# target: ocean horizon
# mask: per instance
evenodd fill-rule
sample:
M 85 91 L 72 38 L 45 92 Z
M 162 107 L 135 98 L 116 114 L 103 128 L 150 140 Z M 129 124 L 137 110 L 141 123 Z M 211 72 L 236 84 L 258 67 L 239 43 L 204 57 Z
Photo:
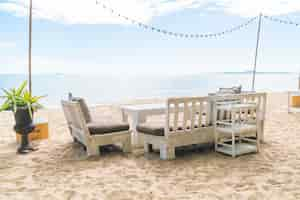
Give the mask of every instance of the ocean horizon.
M 111 104 L 124 102 L 137 99 L 143 99 L 164 98 L 177 96 L 205 96 L 209 93 L 214 92 L 220 87 L 230 87 L 240 85 L 247 91 L 251 90 L 252 74 L 245 72 L 226 72 L 222 73 L 219 72 L 215 73 L 204 73 L 193 75 L 160 76 L 150 75 L 128 76 L 104 75 L 48 74 L 34 74 L 32 77 L 32 86 L 33 94 L 38 96 L 43 95 L 48 95 L 42 102 L 46 107 L 59 107 L 61 99 L 66 99 L 70 91 L 75 96 L 80 96 L 86 98 L 89 104 Z M 289 90 L 296 90 L 298 86 L 298 74 L 287 72 L 259 72 L 256 77 L 256 91 L 273 92 L 281 92 Z M 11 88 L 17 86 L 27 79 L 27 74 L 0 74 L 0 88 Z

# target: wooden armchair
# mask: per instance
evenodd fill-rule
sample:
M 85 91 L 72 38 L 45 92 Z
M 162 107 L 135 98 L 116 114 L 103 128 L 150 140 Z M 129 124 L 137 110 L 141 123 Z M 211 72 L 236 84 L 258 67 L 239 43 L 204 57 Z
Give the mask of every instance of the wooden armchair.
M 215 113 L 222 110 L 228 113 L 225 117 L 217 118 L 215 122 L 215 151 L 220 152 L 231 155 L 233 157 L 244 154 L 254 152 L 259 152 L 260 142 L 259 143 L 261 133 L 260 132 L 258 120 L 257 116 L 260 111 L 258 104 L 254 103 L 250 103 L 246 104 L 241 102 L 240 104 L 232 104 L 222 105 L 216 106 Z
M 75 141 L 77 141 L 82 144 L 86 147 L 88 156 L 96 155 L 100 155 L 99 146 L 121 143 L 123 148 L 123 152 L 131 152 L 131 134 L 129 130 L 129 125 L 125 123 L 107 122 L 98 122 L 91 119 L 91 116 L 87 122 L 87 118 L 86 120 L 87 113 L 83 113 L 88 111 L 87 108 L 83 107 L 80 101 L 61 101 L 64 112 L 71 134 Z

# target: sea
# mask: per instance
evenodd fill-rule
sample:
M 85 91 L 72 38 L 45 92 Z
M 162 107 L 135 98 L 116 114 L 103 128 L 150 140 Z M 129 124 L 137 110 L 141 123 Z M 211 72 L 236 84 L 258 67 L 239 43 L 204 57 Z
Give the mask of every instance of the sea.
M 32 94 L 38 96 L 47 95 L 41 102 L 45 107 L 59 107 L 61 99 L 67 99 L 69 91 L 75 96 L 85 97 L 89 104 L 113 104 L 131 101 L 131 100 L 174 97 L 191 96 L 205 96 L 209 93 L 215 92 L 221 87 L 229 87 L 241 85 L 245 91 L 251 90 L 252 78 L 252 73 L 204 73 L 196 75 L 156 76 L 144 76 L 146 75 L 133 76 L 89 75 L 52 74 L 41 74 L 32 76 Z M 255 91 L 280 92 L 298 89 L 298 79 L 299 75 L 295 73 L 281 73 L 260 73 L 256 74 Z M 10 89 L 19 85 L 28 78 L 25 74 L 0 74 L 0 88 Z M 0 96 L 4 94 L 0 91 Z

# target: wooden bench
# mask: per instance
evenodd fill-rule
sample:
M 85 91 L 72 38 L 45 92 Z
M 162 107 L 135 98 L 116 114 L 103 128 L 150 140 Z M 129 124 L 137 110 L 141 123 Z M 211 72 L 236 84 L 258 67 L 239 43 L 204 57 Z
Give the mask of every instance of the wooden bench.
M 152 149 L 152 146 L 159 147 L 160 151 L 160 158 L 164 160 L 175 159 L 175 148 L 177 147 L 198 144 L 213 143 L 214 139 L 213 128 L 213 124 L 211 120 L 211 102 L 209 97 L 188 97 L 186 98 L 169 98 L 166 103 L 165 123 L 161 125 L 154 125 L 147 123 L 138 125 L 137 130 L 139 133 L 144 135 L 144 147 L 145 153 L 149 153 Z

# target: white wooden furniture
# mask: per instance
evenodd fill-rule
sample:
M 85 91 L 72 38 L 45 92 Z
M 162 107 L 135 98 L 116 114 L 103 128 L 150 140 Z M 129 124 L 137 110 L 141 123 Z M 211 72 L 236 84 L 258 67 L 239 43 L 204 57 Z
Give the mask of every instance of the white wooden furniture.
M 260 111 L 257 116 L 258 126 L 259 131 L 260 135 L 259 137 L 261 142 L 264 142 L 264 133 L 265 117 L 266 113 L 267 95 L 266 93 L 247 92 L 244 92 L 240 94 L 233 94 L 215 95 L 211 95 L 210 97 L 212 102 L 212 110 L 216 110 L 215 109 L 216 104 L 223 105 L 229 104 L 242 103 L 246 104 L 249 103 L 255 103 L 257 104 Z M 220 110 L 215 114 L 219 115 L 224 118 L 225 117 L 230 113 L 225 111 Z M 212 117 L 212 121 L 216 120 L 215 119 L 215 116 L 211 115 Z
M 288 113 L 299 112 L 300 112 L 300 107 L 293 107 L 292 103 L 293 97 L 295 97 L 300 96 L 300 91 L 288 91 Z
M 125 152 L 131 152 L 131 134 L 129 130 L 129 125 L 125 125 L 106 123 L 93 122 L 87 123 L 85 119 L 81 108 L 79 103 L 74 101 L 62 101 L 62 105 L 63 109 L 69 128 L 74 139 L 82 144 L 86 146 L 88 156 L 96 155 L 100 155 L 99 146 L 122 143 L 124 153 Z
M 175 159 L 175 148 L 180 146 L 184 146 L 194 144 L 213 143 L 214 139 L 213 134 L 213 127 L 210 116 L 211 112 L 210 99 L 207 97 L 191 97 L 189 98 L 171 98 L 167 100 L 166 105 L 165 116 L 165 120 L 164 124 L 156 126 L 149 125 L 148 123 L 138 125 L 137 129 L 139 133 L 144 135 L 144 147 L 145 153 L 149 153 L 152 149 L 152 145 L 158 146 L 160 149 L 160 158 L 164 160 Z
M 147 116 L 160 115 L 161 115 L 165 114 L 166 108 L 167 108 L 165 104 L 141 104 L 137 105 L 127 105 L 121 106 L 122 116 L 123 118 L 123 122 L 128 123 L 129 123 L 128 117 L 129 118 L 131 119 L 130 127 L 132 132 L 132 138 L 131 136 L 132 141 L 132 145 L 135 147 L 142 147 L 144 143 L 143 140 L 143 136 L 139 134 L 138 133 L 136 129 L 137 125 L 140 123 L 145 123 L 147 118 Z
M 128 123 L 129 122 L 128 118 L 131 118 L 130 125 L 132 132 L 132 145 L 136 147 L 142 147 L 144 143 L 143 140 L 143 135 L 138 134 L 136 128 L 138 124 L 145 123 L 148 116 L 157 115 L 162 115 L 166 113 L 167 108 L 166 104 L 142 104 L 138 105 L 127 105 L 121 106 L 122 113 L 123 117 L 123 121 Z M 214 107 L 214 102 L 222 102 L 225 104 L 232 103 L 251 102 L 256 101 L 261 109 L 261 115 L 258 120 L 260 121 L 261 137 L 260 137 L 262 142 L 264 139 L 264 126 L 266 106 L 266 93 L 244 92 L 240 94 L 209 94 L 210 102 L 210 111 L 208 114 L 212 122 L 214 119 L 212 114 Z M 181 106 L 180 108 L 181 112 L 183 109 Z M 221 113 L 222 116 L 227 113 Z
M 230 155 L 233 157 L 244 154 L 259 151 L 259 137 L 261 134 L 258 128 L 259 124 L 257 120 L 260 110 L 257 103 L 248 103 L 244 104 L 240 103 L 238 104 L 228 104 L 216 105 L 215 113 L 214 116 L 216 117 L 215 122 L 215 151 Z M 217 111 L 226 111 L 228 114 L 224 116 L 217 115 Z
M 145 123 L 147 121 L 147 117 L 157 115 L 163 115 L 165 114 L 167 109 L 167 105 L 164 103 L 160 104 L 147 104 L 127 105 L 121 106 L 122 115 L 123 119 L 123 122 L 128 123 L 130 122 L 130 126 L 132 133 L 132 138 L 131 136 L 133 148 L 134 147 L 138 147 L 137 148 L 145 146 L 144 145 L 144 139 L 143 134 L 139 134 L 136 128 L 139 124 Z M 180 105 L 179 110 L 183 111 L 183 107 L 181 106 Z M 128 119 L 130 118 L 131 120 Z

